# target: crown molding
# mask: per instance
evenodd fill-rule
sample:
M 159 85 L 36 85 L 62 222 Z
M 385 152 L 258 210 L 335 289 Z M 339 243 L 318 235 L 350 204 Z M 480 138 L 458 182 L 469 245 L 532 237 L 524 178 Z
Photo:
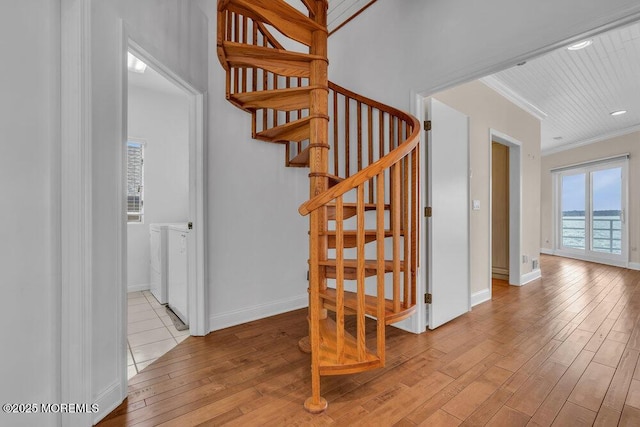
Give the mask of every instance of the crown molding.
M 545 156 L 591 144 L 596 143 L 640 131 L 640 124 L 618 130 L 613 131 L 599 136 L 583 140 L 573 142 L 552 148 L 541 150 L 541 156 Z
M 549 115 L 542 110 L 496 78 L 492 75 L 480 79 L 481 82 L 507 99 L 514 104 L 521 108 L 541 121 L 547 118 Z

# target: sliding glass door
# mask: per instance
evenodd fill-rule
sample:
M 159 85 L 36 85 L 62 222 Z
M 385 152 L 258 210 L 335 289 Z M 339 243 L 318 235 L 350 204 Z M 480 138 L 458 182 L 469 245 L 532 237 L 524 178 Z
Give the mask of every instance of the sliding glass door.
M 573 256 L 583 259 L 622 265 L 628 261 L 627 248 L 627 229 L 625 221 L 627 177 L 626 167 L 627 163 L 626 158 L 621 160 L 599 162 L 560 170 L 555 173 L 557 193 L 556 225 L 557 229 L 556 253 L 560 255 Z

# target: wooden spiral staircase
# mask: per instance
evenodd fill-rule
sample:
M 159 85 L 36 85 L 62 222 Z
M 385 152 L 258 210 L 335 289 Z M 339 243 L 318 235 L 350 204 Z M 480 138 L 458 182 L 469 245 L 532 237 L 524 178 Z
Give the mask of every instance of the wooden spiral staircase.
M 308 11 L 308 16 L 283 0 L 218 0 L 217 53 L 226 73 L 226 96 L 229 101 L 252 115 L 252 136 L 256 139 L 286 145 L 286 167 L 309 167 L 310 199 L 298 209 L 301 214 L 310 216 L 309 243 L 309 337 L 301 341 L 300 347 L 311 352 L 312 394 L 303 404 L 310 413 L 322 412 L 328 404 L 320 395 L 320 376 L 350 374 L 382 367 L 385 362 L 385 326 L 405 319 L 414 313 L 416 306 L 416 270 L 418 266 L 419 122 L 410 115 L 354 93 L 328 81 L 326 0 L 303 0 L 300 9 Z M 355 320 L 345 321 L 346 316 L 355 316 Z

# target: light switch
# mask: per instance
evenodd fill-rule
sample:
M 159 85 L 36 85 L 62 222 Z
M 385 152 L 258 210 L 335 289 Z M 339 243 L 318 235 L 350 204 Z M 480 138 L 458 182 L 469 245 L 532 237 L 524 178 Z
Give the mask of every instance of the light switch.
M 472 209 L 475 210 L 480 210 L 480 201 L 478 200 L 473 200 L 472 203 Z

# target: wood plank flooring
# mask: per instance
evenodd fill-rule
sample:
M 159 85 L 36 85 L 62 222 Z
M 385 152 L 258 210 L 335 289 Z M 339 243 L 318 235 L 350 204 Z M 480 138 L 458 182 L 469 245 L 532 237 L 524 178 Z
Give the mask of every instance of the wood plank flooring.
M 430 426 L 640 426 L 640 272 L 550 256 L 541 256 L 543 278 L 518 289 L 495 280 L 492 301 L 474 307 L 471 312 L 435 330 L 417 336 L 388 326 L 386 368 L 359 374 L 322 378 L 322 394 L 330 404 L 325 414 L 309 415 L 301 405 L 310 392 L 310 356 L 297 351 L 297 340 L 307 334 L 306 310 L 300 310 L 214 332 L 204 337 L 190 337 L 130 380 L 128 399 L 102 422 L 100 426 L 190 426 L 194 425 L 275 426 L 303 425 Z

